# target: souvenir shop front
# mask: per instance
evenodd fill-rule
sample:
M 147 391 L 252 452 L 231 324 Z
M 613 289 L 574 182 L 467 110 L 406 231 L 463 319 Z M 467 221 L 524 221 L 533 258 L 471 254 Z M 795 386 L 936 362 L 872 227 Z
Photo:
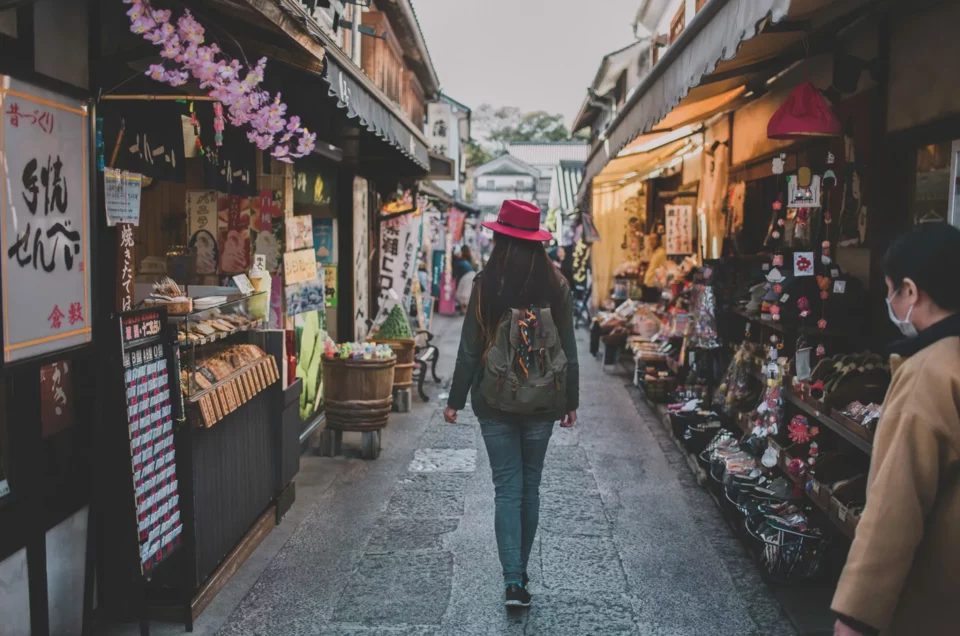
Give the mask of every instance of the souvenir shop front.
M 829 602 L 866 501 L 866 479 L 876 429 L 891 376 L 884 346 L 900 336 L 888 319 L 880 260 L 893 238 L 921 223 L 955 219 L 956 152 L 946 152 L 955 129 L 957 103 L 943 120 L 898 131 L 891 126 L 915 105 L 904 97 L 913 78 L 897 55 L 926 55 L 906 42 L 956 8 L 943 5 L 920 12 L 865 12 L 854 28 L 843 29 L 839 52 L 805 55 L 763 79 L 763 94 L 733 101 L 730 108 L 693 122 L 700 163 L 687 177 L 686 159 L 670 149 L 656 157 L 616 157 L 593 182 L 592 211 L 602 234 L 593 256 L 605 242 L 604 222 L 616 233 L 611 243 L 623 246 L 599 299 L 602 310 L 592 326 L 592 348 L 612 370 L 629 367 L 635 382 L 758 565 L 790 617 L 803 633 L 832 629 Z M 646 161 L 653 177 L 622 187 L 609 187 L 626 161 Z M 741 54 L 750 54 L 760 43 L 750 39 L 741 44 Z M 723 70 L 732 74 L 737 57 Z

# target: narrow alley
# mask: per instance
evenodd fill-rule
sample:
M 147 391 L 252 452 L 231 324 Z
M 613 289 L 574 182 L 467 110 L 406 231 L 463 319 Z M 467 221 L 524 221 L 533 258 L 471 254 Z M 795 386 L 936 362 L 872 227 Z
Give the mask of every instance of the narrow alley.
M 431 387 L 432 402 L 391 418 L 379 460 L 304 457 L 297 481 L 298 498 L 294 508 L 198 620 L 196 634 L 229 636 L 280 635 L 367 636 L 512 635 L 586 636 L 645 635 L 788 635 L 794 633 L 738 543 L 690 472 L 667 433 L 630 388 L 627 375 L 613 381 L 588 354 L 581 338 L 582 399 L 579 424 L 571 430 L 556 428 L 550 443 L 543 480 L 541 522 L 530 585 L 535 600 L 530 611 L 506 612 L 502 603 L 503 588 L 493 529 L 493 485 L 477 421 L 468 409 L 454 426 L 441 421 L 437 387 Z M 448 384 L 459 338 L 459 320 L 438 318 L 435 326 L 442 355 L 440 374 Z M 153 634 L 182 634 L 180 624 L 154 624 Z

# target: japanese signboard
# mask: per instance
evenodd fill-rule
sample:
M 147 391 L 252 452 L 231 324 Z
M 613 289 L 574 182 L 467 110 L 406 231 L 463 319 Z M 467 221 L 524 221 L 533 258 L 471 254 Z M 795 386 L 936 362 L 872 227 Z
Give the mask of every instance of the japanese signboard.
M 292 251 L 314 247 L 313 224 L 313 218 L 308 215 L 298 215 L 286 218 L 286 249 Z
M 317 278 L 317 271 L 314 253 L 312 248 L 305 249 L 292 252 L 286 252 L 284 255 L 284 284 L 288 286 L 305 281 Z
M 135 226 L 139 226 L 141 189 L 142 183 L 142 176 L 138 174 L 109 168 L 104 169 L 104 195 L 106 214 L 108 226 L 113 226 L 119 223 L 130 223 Z
M 194 190 L 186 192 L 186 207 L 190 247 L 196 255 L 196 274 L 216 274 L 219 260 L 217 237 L 218 193 L 213 190 Z
M 693 253 L 693 207 L 689 205 L 665 205 L 665 247 L 667 255 L 684 255 Z
M 409 296 L 411 281 L 417 271 L 420 241 L 421 216 L 407 215 L 382 222 L 380 234 L 381 240 L 380 251 L 378 314 L 374 323 L 378 324 L 385 318 L 390 309 L 399 302 L 406 306 L 406 300 Z
M 148 574 L 179 547 L 182 541 L 182 524 L 180 516 L 178 483 L 174 441 L 174 403 L 178 398 L 175 372 L 169 368 L 169 352 L 163 341 L 164 316 L 155 309 L 123 314 L 120 319 L 128 435 L 141 574 Z
M 0 155 L 5 175 L 0 186 L 0 211 L 3 217 L 0 233 L 3 244 L 2 284 L 3 300 L 4 362 L 12 362 L 90 342 L 91 336 L 89 261 L 89 116 L 85 103 L 7 76 L 0 76 Z
M 353 205 L 354 209 L 353 220 L 354 225 L 353 236 L 353 264 L 355 268 L 353 296 L 354 308 L 354 339 L 358 341 L 364 340 L 368 332 L 368 325 L 369 263 L 370 255 L 368 222 L 369 216 L 368 201 L 368 180 L 355 176 L 353 186 Z
M 450 235 L 452 243 L 457 244 L 463 240 L 464 226 L 466 217 L 465 212 L 452 208 L 447 211 L 447 233 Z

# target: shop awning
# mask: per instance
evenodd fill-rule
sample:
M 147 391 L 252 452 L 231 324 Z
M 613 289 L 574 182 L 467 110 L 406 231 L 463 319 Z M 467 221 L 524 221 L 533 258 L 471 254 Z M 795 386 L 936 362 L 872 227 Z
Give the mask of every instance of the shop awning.
M 548 207 L 552 209 L 558 209 L 565 215 L 572 213 L 576 207 L 576 194 L 581 184 L 584 172 L 584 161 L 561 160 L 554 170 Z
M 693 18 L 632 93 L 587 161 L 584 183 L 588 183 L 629 144 L 644 133 L 666 130 L 708 117 L 737 97 L 736 90 L 742 94 L 746 78 L 737 74 L 694 90 L 704 76 L 720 69 L 717 64 L 735 57 L 742 42 L 755 37 L 765 19 L 777 22 L 786 16 L 792 0 L 709 0 Z M 662 121 L 669 116 L 672 122 Z M 580 197 L 586 188 L 581 186 Z
M 426 171 L 430 171 L 430 159 L 427 145 L 418 138 L 401 119 L 401 116 L 385 106 L 372 94 L 339 65 L 330 55 L 325 58 L 324 80 L 329 84 L 329 93 L 331 97 L 336 97 L 338 106 L 346 110 L 349 118 L 356 119 L 369 131 L 375 134 L 395 148 Z

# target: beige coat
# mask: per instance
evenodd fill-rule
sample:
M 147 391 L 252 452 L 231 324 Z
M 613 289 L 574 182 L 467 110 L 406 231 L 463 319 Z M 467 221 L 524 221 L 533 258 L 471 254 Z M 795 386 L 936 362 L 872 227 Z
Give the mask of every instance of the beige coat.
M 891 359 L 894 373 L 876 435 L 868 483 L 867 504 L 832 604 L 833 611 L 880 630 L 884 636 L 960 634 L 960 339 L 955 328 L 905 360 Z

